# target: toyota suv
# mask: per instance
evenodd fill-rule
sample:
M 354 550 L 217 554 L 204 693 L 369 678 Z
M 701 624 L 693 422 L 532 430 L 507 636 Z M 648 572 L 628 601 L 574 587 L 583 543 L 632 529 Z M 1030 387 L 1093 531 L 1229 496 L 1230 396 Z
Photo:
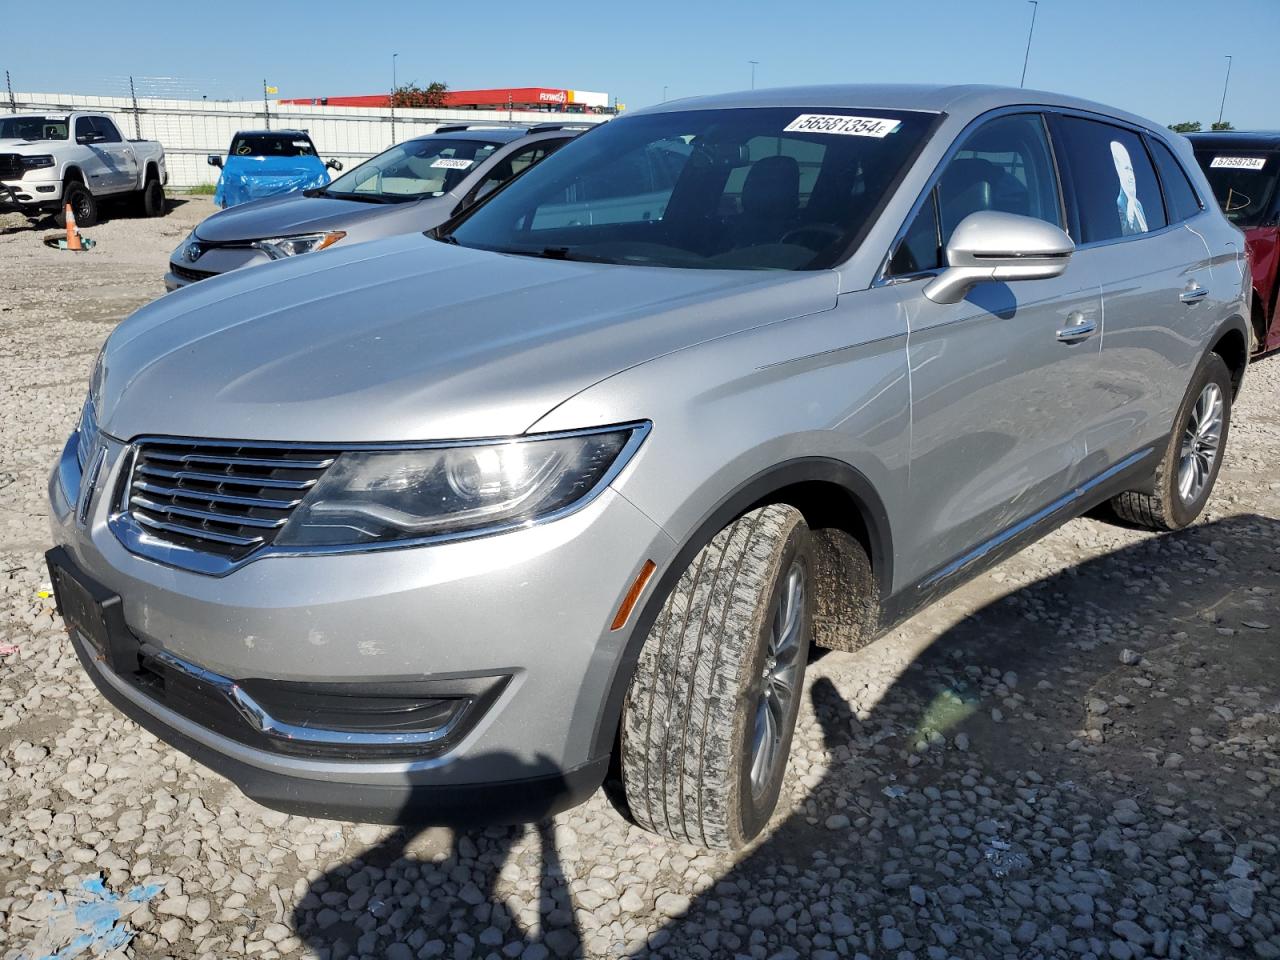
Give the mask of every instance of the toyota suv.
M 51 476 L 52 583 L 76 653 L 107 701 L 271 807 L 314 815 L 389 822 L 534 819 L 579 801 L 605 782 L 636 823 L 682 842 L 732 849 L 763 829 L 780 793 L 810 645 L 853 651 L 937 597 L 1079 513 L 1104 505 L 1126 522 L 1174 530 L 1198 517 L 1215 483 L 1248 353 L 1249 278 L 1240 233 L 1224 220 L 1186 142 L 1141 117 L 1065 96 L 989 87 L 827 86 L 689 99 L 630 114 L 577 139 L 444 227 L 230 273 L 140 309 L 111 334 L 94 368 L 80 421 Z

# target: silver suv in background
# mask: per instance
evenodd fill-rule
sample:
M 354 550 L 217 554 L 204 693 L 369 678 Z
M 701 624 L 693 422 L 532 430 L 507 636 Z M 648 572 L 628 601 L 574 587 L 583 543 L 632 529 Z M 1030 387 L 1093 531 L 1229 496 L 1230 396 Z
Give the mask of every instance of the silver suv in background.
M 197 226 L 172 253 L 165 281 L 167 291 L 241 267 L 259 265 L 302 253 L 317 252 L 340 242 L 345 244 L 434 228 L 568 142 L 589 125 L 548 123 L 526 129 L 460 124 L 442 126 L 434 133 L 400 143 L 323 186 L 244 203 L 216 213 Z
M 627 115 L 570 144 L 433 236 L 414 233 L 245 271 L 141 308 L 111 335 L 94 370 L 82 417 L 51 477 L 51 578 L 77 654 L 100 691 L 124 712 L 271 806 L 325 816 L 402 822 L 535 818 L 582 799 L 607 778 L 638 824 L 683 842 L 735 848 L 766 825 L 780 792 L 811 644 L 849 651 L 1071 517 L 1105 503 L 1125 521 L 1171 530 L 1193 522 L 1212 491 L 1247 358 L 1248 276 L 1240 234 L 1223 219 L 1186 142 L 1146 119 L 1066 96 L 990 87 L 846 86 L 763 91 L 680 101 Z

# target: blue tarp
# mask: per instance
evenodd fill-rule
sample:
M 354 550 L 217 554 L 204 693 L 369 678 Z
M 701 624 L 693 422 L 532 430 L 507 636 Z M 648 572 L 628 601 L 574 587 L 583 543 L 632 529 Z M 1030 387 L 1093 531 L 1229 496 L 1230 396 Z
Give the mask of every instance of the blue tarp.
M 225 158 L 222 172 L 214 197 L 215 204 L 221 207 L 229 207 L 252 200 L 326 185 L 329 181 L 329 175 L 322 161 L 316 156 L 273 157 L 232 155 Z

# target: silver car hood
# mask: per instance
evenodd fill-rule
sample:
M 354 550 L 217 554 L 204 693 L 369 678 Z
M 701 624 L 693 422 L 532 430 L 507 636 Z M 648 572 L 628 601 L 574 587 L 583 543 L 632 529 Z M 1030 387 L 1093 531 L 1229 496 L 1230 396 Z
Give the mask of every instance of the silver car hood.
M 98 414 L 102 429 L 124 441 L 146 434 L 209 438 L 319 442 L 399 441 L 513 435 L 523 432 L 549 410 L 589 385 L 654 357 L 755 326 L 835 307 L 838 277 L 831 271 L 797 273 L 656 268 L 556 261 L 472 250 L 409 234 L 236 271 L 186 287 L 137 311 L 114 331 L 105 348 Z
M 365 221 L 398 216 L 424 224 L 416 229 L 425 229 L 435 223 L 427 212 L 449 198 L 444 197 L 390 204 L 354 201 L 322 196 L 306 196 L 302 191 L 245 203 L 215 213 L 196 226 L 195 233 L 200 240 L 215 243 L 241 242 L 337 229 L 351 230 Z M 413 224 L 406 224 L 405 231 L 413 229 Z

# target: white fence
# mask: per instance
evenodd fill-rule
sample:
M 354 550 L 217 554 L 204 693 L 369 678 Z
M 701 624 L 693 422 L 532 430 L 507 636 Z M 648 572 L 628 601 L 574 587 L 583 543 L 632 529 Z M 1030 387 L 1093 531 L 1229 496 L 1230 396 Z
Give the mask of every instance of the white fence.
M 494 111 L 431 109 L 367 108 L 269 103 L 269 118 L 264 115 L 264 101 L 221 101 L 138 98 L 136 112 L 132 98 L 38 93 L 15 93 L 17 112 L 90 110 L 110 114 L 126 137 L 159 140 L 165 148 L 170 185 L 186 187 L 215 182 L 220 171 L 207 165 L 208 154 L 225 154 L 237 129 L 307 129 L 322 159 L 336 158 L 350 167 L 411 136 L 432 132 L 440 124 L 463 122 L 537 123 L 559 121 L 595 123 L 609 118 L 599 115 L 521 111 Z

